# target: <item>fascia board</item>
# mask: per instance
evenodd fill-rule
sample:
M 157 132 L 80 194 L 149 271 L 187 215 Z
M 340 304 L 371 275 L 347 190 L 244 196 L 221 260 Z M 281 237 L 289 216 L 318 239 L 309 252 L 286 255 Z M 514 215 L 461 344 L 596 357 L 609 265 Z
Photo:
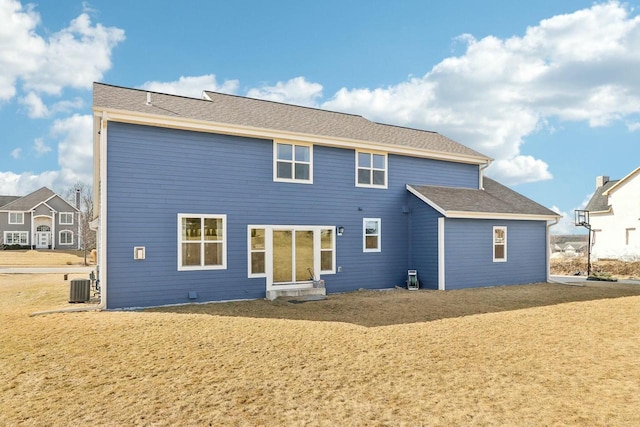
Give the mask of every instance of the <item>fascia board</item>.
M 102 116 L 107 113 L 108 120 L 112 121 L 154 126 L 213 133 L 217 133 L 265 139 L 281 139 L 342 148 L 385 151 L 387 153 L 449 161 L 478 165 L 485 164 L 494 159 L 484 156 L 471 156 L 460 154 L 439 152 L 412 147 L 355 140 L 346 138 L 341 138 L 268 129 L 222 123 L 179 117 L 162 116 L 116 109 L 94 107 L 94 116 Z
M 620 180 L 610 188 L 602 194 L 608 196 L 617 189 L 624 185 L 628 181 L 638 174 L 639 172 L 640 174 L 640 166 Z
M 553 220 L 561 217 L 561 215 L 544 215 L 528 214 L 506 213 L 478 212 L 456 211 L 448 211 L 446 216 L 449 218 L 472 219 L 488 219 L 511 220 Z
M 446 217 L 448 216 L 446 211 L 431 200 L 410 186 L 411 185 L 406 185 L 406 189 L 411 193 L 417 197 L 435 210 L 441 214 Z
M 597 211 L 589 211 L 589 215 L 601 215 L 608 214 L 612 213 L 612 209 L 610 206 L 607 210 Z

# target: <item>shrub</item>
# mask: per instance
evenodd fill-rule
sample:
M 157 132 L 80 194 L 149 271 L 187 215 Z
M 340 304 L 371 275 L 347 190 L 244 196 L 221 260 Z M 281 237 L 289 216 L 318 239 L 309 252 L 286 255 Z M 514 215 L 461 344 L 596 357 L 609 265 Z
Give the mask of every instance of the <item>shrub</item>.
M 9 245 L 5 244 L 1 246 L 2 250 L 21 250 L 30 249 L 30 246 L 26 245 L 13 244 Z

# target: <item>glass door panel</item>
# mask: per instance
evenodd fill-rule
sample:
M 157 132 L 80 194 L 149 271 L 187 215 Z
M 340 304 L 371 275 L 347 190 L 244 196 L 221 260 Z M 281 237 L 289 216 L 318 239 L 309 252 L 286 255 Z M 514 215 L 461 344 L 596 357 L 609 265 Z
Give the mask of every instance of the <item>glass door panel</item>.
M 295 261 L 296 267 L 295 272 L 296 282 L 303 282 L 312 280 L 312 273 L 314 266 L 314 252 L 313 247 L 314 239 L 312 230 L 295 231 Z
M 273 230 L 273 283 L 292 282 L 293 250 L 293 235 L 291 230 Z

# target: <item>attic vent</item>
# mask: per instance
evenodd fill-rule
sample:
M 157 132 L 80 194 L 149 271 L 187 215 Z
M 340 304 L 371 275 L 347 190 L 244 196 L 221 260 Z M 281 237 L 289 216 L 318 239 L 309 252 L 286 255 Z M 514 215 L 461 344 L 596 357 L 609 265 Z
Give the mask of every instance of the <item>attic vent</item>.
M 149 92 L 147 92 L 147 98 L 146 105 L 150 106 L 152 105 L 151 100 L 151 93 Z

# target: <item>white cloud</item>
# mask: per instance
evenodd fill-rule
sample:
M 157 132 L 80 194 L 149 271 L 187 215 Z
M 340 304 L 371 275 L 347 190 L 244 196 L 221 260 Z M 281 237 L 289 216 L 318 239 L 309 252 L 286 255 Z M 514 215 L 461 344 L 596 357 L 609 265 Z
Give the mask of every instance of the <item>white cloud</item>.
M 89 89 L 93 81 L 100 80 L 105 72 L 111 68 L 111 51 L 117 44 L 125 39 L 124 31 L 114 27 L 105 27 L 99 23 L 93 26 L 90 17 L 84 13 L 73 20 L 68 27 L 52 35 L 48 41 L 43 63 L 36 72 L 31 72 L 24 76 L 25 87 L 51 94 L 59 94 L 64 87 Z
M 253 88 L 247 91 L 246 96 L 255 98 L 288 103 L 306 106 L 315 106 L 318 99 L 322 97 L 322 85 L 315 83 L 306 81 L 304 77 L 296 77 L 285 82 L 277 82 L 275 86 L 263 86 L 259 88 Z
M 58 180 L 60 173 L 59 171 L 48 171 L 38 174 L 34 174 L 30 172 L 26 172 L 19 174 L 12 172 L 0 172 L 0 194 L 21 196 L 25 195 L 42 187 L 46 186 L 55 191 L 59 192 L 67 188 L 67 187 L 57 185 Z
M 49 110 L 50 114 L 67 113 L 71 111 L 80 109 L 84 107 L 84 102 L 81 98 L 77 97 L 73 99 L 62 100 L 53 104 L 53 105 Z
M 0 0 L 0 42 L 0 92 L 0 100 L 7 100 L 13 97 L 16 92 L 15 84 L 17 79 L 38 69 L 42 64 L 42 59 L 46 49 L 46 42 L 35 33 L 35 29 L 40 22 L 40 17 L 33 9 L 33 5 L 29 5 L 25 8 L 16 0 Z
M 41 98 L 37 94 L 33 92 L 29 92 L 25 97 L 20 98 L 19 103 L 27 107 L 28 113 L 29 118 L 44 118 L 49 115 L 49 111 L 47 107 L 43 102 Z
M 239 84 L 238 80 L 226 80 L 222 85 L 218 84 L 214 74 L 197 76 L 182 76 L 176 81 L 169 82 L 151 81 L 147 81 L 139 87 L 142 89 L 152 91 L 197 98 L 201 98 L 203 90 L 213 91 L 233 94 L 237 91 Z
M 22 149 L 20 148 L 15 148 L 15 149 L 11 151 L 11 154 L 12 158 L 17 159 L 19 159 L 20 158 Z
M 69 26 L 52 34 L 46 39 L 36 33 L 41 18 L 32 5 L 23 6 L 18 0 L 0 0 L 0 71 L 0 100 L 10 100 L 17 92 L 17 81 L 21 80 L 26 90 L 38 93 L 45 93 L 59 95 L 64 87 L 89 89 L 93 81 L 101 79 L 105 71 L 111 68 L 111 50 L 125 38 L 123 30 L 113 27 L 105 27 L 100 24 L 92 25 L 90 17 L 87 13 L 83 13 L 70 22 Z
M 321 107 L 361 114 L 373 120 L 435 130 L 496 159 L 490 170 L 491 174 L 509 184 L 549 179 L 551 175 L 545 162 L 522 154 L 522 145 L 526 136 L 546 128 L 549 119 L 586 122 L 591 126 L 605 126 L 619 120 L 630 119 L 629 130 L 635 130 L 640 107 L 640 80 L 636 77 L 640 65 L 640 17 L 631 15 L 627 7 L 615 0 L 570 14 L 555 16 L 527 29 L 524 36 L 505 39 L 490 36 L 478 40 L 467 34 L 455 39 L 467 44 L 464 54 L 444 59 L 422 78 L 412 78 L 393 86 L 374 89 L 341 89 Z
M 15 195 L 24 195 L 41 187 L 46 186 L 59 193 L 63 193 L 69 188 L 79 181 L 91 184 L 93 159 L 92 146 L 92 115 L 75 115 L 67 118 L 56 120 L 51 129 L 51 136 L 61 139 L 58 145 L 58 158 L 59 170 L 50 170 L 38 173 L 28 171 L 20 173 L 8 171 L 0 172 L 0 194 Z M 52 150 L 40 139 L 36 139 L 33 148 L 40 155 Z M 13 151 L 20 153 L 20 148 Z
M 634 132 L 638 130 L 640 130 L 640 122 L 630 122 L 628 123 L 627 124 L 627 128 L 628 128 L 630 132 Z
M 548 170 L 548 165 L 541 160 L 528 156 L 518 155 L 512 158 L 495 160 L 487 170 L 487 175 L 492 177 L 501 182 L 508 182 L 512 185 L 543 180 L 553 179 L 552 175 Z
M 568 213 L 560 210 L 557 206 L 554 206 L 550 209 L 562 216 L 559 220 L 560 221 L 549 229 L 552 234 L 559 235 L 584 234 L 584 229 L 574 226 L 574 217 L 573 213 Z
M 51 147 L 46 144 L 42 138 L 36 138 L 34 141 L 33 148 L 36 153 L 37 156 L 39 157 L 51 151 Z
M 576 207 L 568 213 L 560 210 L 557 206 L 554 206 L 550 209 L 562 216 L 557 224 L 550 228 L 552 234 L 568 235 L 569 234 L 586 234 L 587 230 L 583 227 L 575 225 L 575 210 L 583 210 L 592 197 L 594 193 L 587 194 L 580 205 Z
M 57 120 L 53 124 L 51 132 L 52 136 L 62 139 L 58 145 L 58 162 L 61 168 L 62 179 L 70 185 L 78 181 L 90 183 L 92 179 L 93 155 L 92 135 L 93 123 L 91 115 L 81 115 L 75 114 L 68 118 Z

